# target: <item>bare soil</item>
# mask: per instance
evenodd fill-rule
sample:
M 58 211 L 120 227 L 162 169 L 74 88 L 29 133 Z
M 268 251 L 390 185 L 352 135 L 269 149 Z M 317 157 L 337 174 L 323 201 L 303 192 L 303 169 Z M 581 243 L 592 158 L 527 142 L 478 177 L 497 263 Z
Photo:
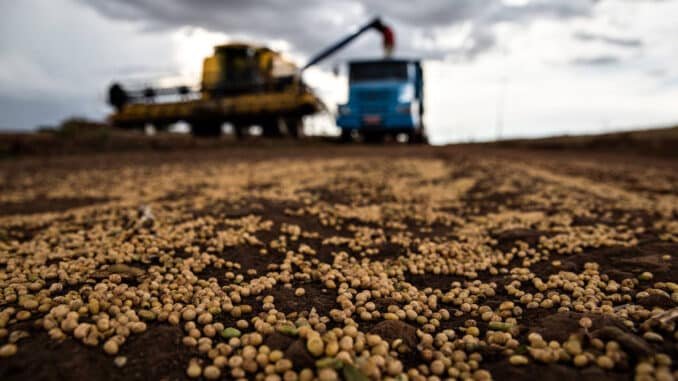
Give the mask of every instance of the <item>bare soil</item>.
M 571 334 L 582 334 L 579 318 L 592 317 L 591 333 L 610 324 L 643 341 L 640 326 L 648 318 L 632 317 L 633 329 L 616 316 L 589 311 L 559 312 L 556 307 L 528 309 L 506 290 L 515 269 L 526 268 L 544 281 L 562 271 L 582 275 L 595 262 L 600 282 L 636 280 L 629 301 L 610 302 L 614 308 L 640 307 L 649 312 L 676 309 L 676 295 L 659 284 L 678 281 L 678 160 L 649 156 L 561 149 L 556 151 L 470 146 L 433 147 L 320 145 L 288 148 L 236 147 L 191 151 L 78 154 L 50 159 L 38 156 L 0 161 L 0 283 L 17 290 L 24 280 L 9 276 L 16 264 L 64 267 L 99 246 L 88 243 L 103 230 L 120 234 L 116 241 L 159 246 L 161 254 L 139 253 L 124 263 L 144 271 L 197 257 L 186 249 L 190 246 L 238 265 L 230 270 L 211 266 L 191 269 L 200 280 L 214 278 L 220 287 L 229 288 L 234 282 L 225 272 L 241 274 L 245 283 L 279 271 L 284 264 L 300 275 L 243 301 L 254 309 L 247 320 L 261 313 L 263 296 L 274 295 L 275 309 L 293 318 L 315 312 L 323 317 L 342 306 L 337 302 L 338 290 L 326 287 L 320 266 L 342 261 L 342 254 L 367 268 L 382 266 L 394 284 L 407 283 L 425 295 L 445 295 L 455 281 L 468 288 L 473 281 L 496 285 L 496 294 L 476 302 L 493 308 L 508 300 L 524 307 L 517 317 L 519 349 L 524 354 L 529 332 L 538 332 L 547 340 L 566 341 Z M 24 329 L 30 336 L 19 341 L 17 355 L 0 359 L 0 380 L 186 380 L 186 368 L 191 358 L 210 363 L 206 355 L 182 344 L 183 328 L 152 320 L 144 333 L 131 335 L 119 351 L 128 361 L 121 368 L 99 347 L 90 347 L 71 337 L 55 342 L 40 325 L 43 314 L 35 313 L 26 321 L 9 320 L 8 333 Z M 513 366 L 499 349 L 487 345 L 474 350 L 483 356 L 479 366 L 498 380 L 565 380 L 631 380 L 642 356 L 626 346 L 624 356 L 611 371 L 592 365 L 577 369 L 571 362 L 542 363 L 533 359 L 526 366 Z M 474 276 L 454 269 L 427 267 L 399 267 L 403 257 L 414 263 L 425 263 L 422 245 L 459 245 L 461 252 L 509 253 L 530 250 L 547 253 L 530 263 L 517 256 L 492 266 L 506 271 L 479 270 Z M 415 352 L 399 357 L 407 370 L 428 363 L 418 351 L 417 322 L 407 321 L 404 327 L 392 327 L 382 318 L 363 322 L 356 318 L 361 331 L 375 333 L 387 340 L 403 339 Z M 213 251 L 210 239 L 221 232 L 244 225 L 239 219 L 251 217 L 270 222 L 251 231 L 259 242 L 244 242 Z M 286 351 L 297 369 L 314 365 L 303 343 L 279 334 L 267 337 L 268 346 Z M 484 338 L 489 324 L 471 313 L 461 313 L 459 304 L 439 303 L 453 315 L 438 330 L 453 328 L 460 338 L 467 327 L 476 324 Z M 664 342 L 644 341 L 652 354 L 663 353 L 674 359 L 673 374 L 678 351 L 675 332 L 659 331 Z M 90 270 L 60 292 L 86 294 L 99 278 Z M 272 249 L 284 235 L 288 250 L 299 252 L 302 243 L 316 253 L 290 262 L 282 251 Z M 150 227 L 135 225 L 139 205 L 150 205 L 156 222 Z M 385 314 L 391 306 L 405 306 L 405 300 L 373 297 L 377 310 Z M 238 320 L 222 312 L 214 318 L 231 327 Z M 20 306 L 0 295 L 0 310 Z M 188 237 L 179 243 L 157 239 L 174 234 Z M 147 281 L 130 276 L 122 282 L 141 287 Z M 302 234 L 294 239 L 285 226 L 298 226 Z M 521 284 L 524 292 L 538 293 L 529 280 Z M 637 280 L 643 272 L 652 272 L 652 280 Z M 664 289 L 639 298 L 640 291 Z M 303 297 L 293 294 L 298 287 L 306 289 Z M 339 244 L 326 241 L 332 238 L 347 238 Z M 370 218 L 371 208 L 378 210 L 378 219 Z M 327 330 L 343 324 L 329 321 Z M 0 346 L 8 342 L 7 336 L 0 338 Z M 579 249 L 562 249 L 571 243 Z

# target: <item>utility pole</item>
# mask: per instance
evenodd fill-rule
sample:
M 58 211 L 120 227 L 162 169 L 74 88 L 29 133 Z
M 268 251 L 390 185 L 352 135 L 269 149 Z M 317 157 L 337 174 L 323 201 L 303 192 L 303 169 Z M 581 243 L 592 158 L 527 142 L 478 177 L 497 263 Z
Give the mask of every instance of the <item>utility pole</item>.
M 505 110 L 505 102 L 507 86 L 508 79 L 505 74 L 500 80 L 499 85 L 496 108 L 495 123 L 495 130 L 496 136 L 495 140 L 500 141 L 502 138 L 504 124 Z
M 503 69 L 504 72 L 502 76 L 499 80 L 498 87 L 497 101 L 496 105 L 495 126 L 495 130 L 496 136 L 495 140 L 498 141 L 502 139 L 504 125 L 506 96 L 507 88 L 508 84 L 507 61 L 507 48 L 503 47 L 501 50 L 502 53 Z

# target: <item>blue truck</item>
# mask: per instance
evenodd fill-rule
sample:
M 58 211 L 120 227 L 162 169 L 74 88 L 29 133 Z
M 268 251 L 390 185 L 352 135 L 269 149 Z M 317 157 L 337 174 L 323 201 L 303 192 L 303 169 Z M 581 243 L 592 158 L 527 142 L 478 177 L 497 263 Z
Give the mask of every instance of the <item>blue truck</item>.
M 352 141 L 355 135 L 360 135 L 365 141 L 372 142 L 380 141 L 388 135 L 406 134 L 410 143 L 424 143 L 426 139 L 423 121 L 424 105 L 423 82 L 423 72 L 419 60 L 393 59 L 351 61 L 349 64 L 349 96 L 347 104 L 339 105 L 336 122 L 341 130 L 342 141 Z
M 353 61 L 349 63 L 349 96 L 348 103 L 339 106 L 336 123 L 341 130 L 341 140 L 352 141 L 355 135 L 361 135 L 364 141 L 373 142 L 382 141 L 384 136 L 406 134 L 410 143 L 426 143 L 426 136 L 423 123 L 424 103 L 422 66 L 419 60 L 390 58 L 395 44 L 395 36 L 392 29 L 377 17 L 354 32 L 328 47 L 310 60 L 302 70 L 314 65 L 343 48 L 365 32 L 375 29 L 383 36 L 384 59 Z

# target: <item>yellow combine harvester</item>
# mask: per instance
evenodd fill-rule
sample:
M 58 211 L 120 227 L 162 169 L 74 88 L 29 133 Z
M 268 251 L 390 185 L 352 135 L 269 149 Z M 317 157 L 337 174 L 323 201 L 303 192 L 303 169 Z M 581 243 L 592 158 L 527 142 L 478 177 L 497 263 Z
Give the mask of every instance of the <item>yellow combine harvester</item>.
M 278 53 L 267 48 L 243 44 L 228 44 L 215 47 L 214 54 L 204 60 L 202 80 L 199 94 L 192 93 L 188 87 L 162 88 L 147 88 L 135 91 L 125 91 L 120 84 L 113 84 L 109 91 L 109 101 L 117 111 L 109 118 L 114 125 L 124 128 L 144 128 L 148 123 L 161 130 L 174 123 L 181 121 L 189 123 L 193 134 L 199 136 L 216 136 L 220 134 L 223 123 L 230 122 L 237 136 L 241 136 L 250 125 L 260 125 L 265 136 L 277 136 L 285 131 L 292 136 L 298 136 L 301 131 L 302 116 L 313 114 L 321 109 L 322 103 L 298 78 L 298 68 L 291 62 L 286 60 Z M 156 102 L 156 98 L 162 96 L 176 96 L 179 100 L 168 102 Z
M 286 134 L 297 138 L 302 132 L 302 118 L 320 111 L 324 106 L 318 97 L 300 80 L 303 70 L 332 54 L 369 29 L 377 29 L 384 37 L 384 47 L 389 53 L 393 45 L 392 31 L 376 18 L 358 30 L 324 50 L 313 58 L 301 69 L 278 53 L 266 47 L 235 43 L 214 47 L 214 54 L 204 60 L 201 85 L 197 91 L 185 86 L 128 90 L 116 82 L 109 89 L 109 103 L 117 110 L 108 118 L 112 124 L 121 128 L 142 129 L 149 124 L 160 130 L 164 130 L 174 123 L 182 121 L 190 124 L 192 133 L 197 136 L 217 136 L 221 134 L 223 124 L 227 122 L 231 124 L 237 137 L 244 135 L 251 125 L 261 126 L 263 136 L 273 137 Z M 158 101 L 158 98 L 174 97 L 169 101 Z

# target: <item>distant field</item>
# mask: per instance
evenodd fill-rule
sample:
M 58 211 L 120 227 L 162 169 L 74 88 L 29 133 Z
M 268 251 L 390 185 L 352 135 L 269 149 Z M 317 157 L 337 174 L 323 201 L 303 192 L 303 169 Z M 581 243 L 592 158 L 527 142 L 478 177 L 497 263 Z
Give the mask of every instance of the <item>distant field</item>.
M 551 150 L 575 150 L 628 152 L 661 156 L 678 156 L 678 125 L 677 127 L 612 133 L 596 135 L 562 136 L 534 139 L 522 139 L 508 140 L 489 144 L 501 147 L 525 148 Z
M 201 150 L 252 146 L 257 147 L 280 148 L 294 146 L 310 146 L 339 143 L 332 137 L 309 137 L 298 140 L 287 139 L 271 140 L 254 137 L 250 137 L 244 141 L 237 141 L 232 135 L 225 135 L 217 139 L 196 139 L 187 134 L 165 133 L 149 136 L 137 131 L 125 131 L 111 128 L 105 125 L 94 123 L 83 125 L 67 126 L 61 130 L 33 133 L 0 133 L 0 158 L 7 157 L 74 154 L 100 152 Z M 484 146 L 546 150 L 559 150 L 619 153 L 623 152 L 651 156 L 678 157 L 678 127 L 583 136 L 564 136 L 535 139 L 519 139 L 477 144 L 461 144 L 465 146 Z

